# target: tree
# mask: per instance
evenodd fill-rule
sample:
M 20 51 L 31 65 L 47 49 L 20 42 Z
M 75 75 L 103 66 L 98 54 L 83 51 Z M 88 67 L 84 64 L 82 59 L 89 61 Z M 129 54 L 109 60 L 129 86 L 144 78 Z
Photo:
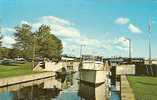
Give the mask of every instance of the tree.
M 0 53 L 1 57 L 0 55 L 1 58 L 0 59 L 5 58 L 10 58 L 8 57 L 9 53 L 9 49 L 5 47 L 1 47 L 1 52 Z
M 20 26 L 15 27 L 16 33 L 15 32 L 16 43 L 13 45 L 14 49 L 22 51 L 19 55 L 19 56 L 23 57 L 28 58 L 32 57 L 32 51 L 33 39 L 32 35 L 34 34 L 31 32 L 32 27 L 31 26 L 26 24 L 23 24 Z
M 51 34 L 51 30 L 49 26 L 45 25 L 41 25 L 37 31 L 35 32 L 31 32 L 31 26 L 26 24 L 22 24 L 21 26 L 15 27 L 16 33 L 15 32 L 16 43 L 14 45 L 14 50 L 17 49 L 17 51 L 20 51 L 19 55 L 25 58 L 32 58 L 34 53 L 35 55 L 35 57 L 39 57 L 53 59 L 51 58 L 59 59 L 62 52 L 63 47 L 62 44 L 61 40 L 56 37 L 55 35 Z
M 1 30 L 1 26 L 0 29 L 0 59 L 2 59 L 2 46 L 1 48 L 2 44 L 2 39 Z
M 55 35 L 51 34 L 51 30 L 49 26 L 45 25 L 41 25 L 41 27 L 39 27 L 38 31 L 34 34 L 36 34 L 36 39 L 37 47 L 36 45 L 37 50 L 36 51 L 38 56 L 43 57 L 49 58 L 52 59 L 52 58 L 59 59 L 62 52 L 62 48 L 63 48 L 61 40 L 56 37 Z
M 2 44 L 2 37 L 1 30 L 1 26 L 0 29 L 0 48 Z
M 2 45 L 2 35 L 0 33 L 0 48 Z

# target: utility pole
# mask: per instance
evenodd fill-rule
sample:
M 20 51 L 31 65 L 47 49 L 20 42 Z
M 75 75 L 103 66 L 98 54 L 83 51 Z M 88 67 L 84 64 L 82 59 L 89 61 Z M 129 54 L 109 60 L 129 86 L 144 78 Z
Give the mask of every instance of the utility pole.
M 2 37 L 2 32 L 1 21 L 1 17 L 0 20 L 0 48 L 2 44 L 2 39 L 1 41 Z
M 33 67 L 35 67 L 35 40 L 36 42 L 35 38 L 35 34 L 33 34 Z
M 84 46 L 86 45 L 82 44 L 80 46 L 80 59 L 82 56 L 83 47 L 86 47 Z
M 129 43 L 129 58 L 131 59 L 132 58 L 131 49 L 131 39 L 128 39 Z
M 132 49 L 131 43 L 131 39 L 130 38 L 126 38 L 125 42 L 127 40 L 129 42 L 128 51 L 129 56 L 128 54 L 129 60 L 131 62 L 132 55 L 131 51 L 132 53 L 131 49 Z
M 152 64 L 151 59 L 151 20 L 149 20 L 148 30 L 149 36 L 149 65 L 151 65 Z
M 80 62 L 79 69 L 83 68 L 82 67 L 82 52 L 83 46 L 86 46 L 82 44 L 80 46 Z
M 151 71 L 152 77 L 153 75 L 152 63 L 151 52 L 151 33 L 152 29 L 151 31 L 152 24 L 151 26 L 152 22 L 151 24 L 151 19 L 149 19 L 148 27 L 149 39 L 149 66 Z
M 1 25 L 1 17 L 0 20 L 0 36 L 1 34 L 1 30 L 2 32 Z

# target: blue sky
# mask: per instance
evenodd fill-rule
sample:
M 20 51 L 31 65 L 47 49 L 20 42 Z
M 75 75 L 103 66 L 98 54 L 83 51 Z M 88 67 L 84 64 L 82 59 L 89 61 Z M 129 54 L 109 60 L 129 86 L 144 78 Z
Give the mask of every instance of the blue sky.
M 151 38 L 152 46 L 152 53 L 153 57 L 157 57 L 157 44 L 156 46 L 157 40 L 156 41 L 157 33 L 157 0 L 65 0 L 5 0 L 0 0 L 0 15 L 2 30 L 4 37 L 3 42 L 3 46 L 7 46 L 10 47 L 10 44 L 15 43 L 13 35 L 14 29 L 13 29 L 16 25 L 20 25 L 22 23 L 27 23 L 32 25 L 35 31 L 42 23 L 50 25 L 52 29 L 52 33 L 56 35 L 63 41 L 64 47 L 64 53 L 72 55 L 79 55 L 79 45 L 82 44 L 87 45 L 83 49 L 83 53 L 88 54 L 102 54 L 106 57 L 115 56 L 128 56 L 128 42 L 125 37 L 132 39 L 132 55 L 136 57 L 148 57 L 148 41 L 147 37 L 148 37 L 147 27 L 149 16 L 152 20 L 152 40 Z

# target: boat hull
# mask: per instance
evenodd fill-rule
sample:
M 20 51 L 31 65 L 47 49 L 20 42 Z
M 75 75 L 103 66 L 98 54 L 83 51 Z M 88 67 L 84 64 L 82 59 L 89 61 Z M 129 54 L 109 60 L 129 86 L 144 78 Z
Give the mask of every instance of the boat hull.
M 80 80 L 83 81 L 90 83 L 96 84 L 100 84 L 104 82 L 105 82 L 105 71 L 103 70 L 99 70 L 85 69 L 81 69 L 80 72 Z

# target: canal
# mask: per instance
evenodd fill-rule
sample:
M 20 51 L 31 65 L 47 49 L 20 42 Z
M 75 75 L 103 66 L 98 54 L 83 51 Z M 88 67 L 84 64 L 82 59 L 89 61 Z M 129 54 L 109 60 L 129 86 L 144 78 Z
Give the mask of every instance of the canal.
M 55 77 L 39 80 L 34 81 L 25 83 L 18 84 L 6 87 L 0 88 L 0 100 L 108 100 L 107 97 L 108 97 L 107 95 L 108 93 L 105 88 L 105 84 L 95 85 L 90 84 L 79 81 L 79 73 L 73 73 L 75 74 L 67 75 L 66 76 L 56 79 Z M 119 96 L 114 92 L 113 93 L 111 92 L 112 93 L 110 97 L 109 96 L 109 100 L 119 100 Z

